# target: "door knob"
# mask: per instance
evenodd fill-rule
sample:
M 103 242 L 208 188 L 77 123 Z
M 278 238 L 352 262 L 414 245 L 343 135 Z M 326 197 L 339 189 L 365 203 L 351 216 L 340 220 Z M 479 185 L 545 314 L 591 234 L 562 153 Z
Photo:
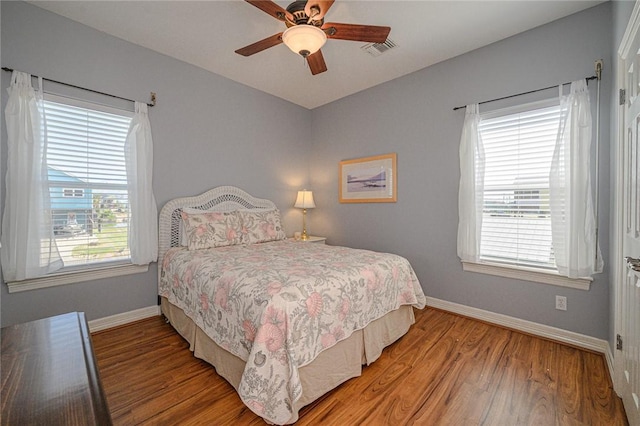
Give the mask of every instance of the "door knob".
M 629 268 L 637 272 L 640 272 L 640 259 L 628 256 L 624 258 Z

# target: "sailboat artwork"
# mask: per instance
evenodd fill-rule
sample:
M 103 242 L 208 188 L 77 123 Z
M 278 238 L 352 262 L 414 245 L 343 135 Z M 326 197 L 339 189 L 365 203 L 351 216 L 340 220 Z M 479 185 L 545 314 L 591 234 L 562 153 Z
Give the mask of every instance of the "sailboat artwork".
M 374 169 L 368 169 L 370 170 L 365 170 L 358 176 L 347 175 L 347 188 L 348 192 L 355 192 L 377 190 L 377 189 L 386 187 L 386 170 Z
M 396 168 L 397 162 L 397 157 L 395 153 L 349 160 L 344 160 L 340 162 L 340 172 L 339 199 L 341 203 L 395 202 L 397 201 L 397 197 L 396 193 L 397 189 L 397 172 Z

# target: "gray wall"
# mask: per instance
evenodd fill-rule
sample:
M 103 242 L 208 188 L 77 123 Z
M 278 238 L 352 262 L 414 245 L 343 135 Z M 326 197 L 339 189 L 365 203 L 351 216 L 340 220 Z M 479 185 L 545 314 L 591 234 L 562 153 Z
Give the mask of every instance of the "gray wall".
M 458 147 L 465 110 L 452 111 L 452 107 L 545 87 L 594 75 L 594 60 L 603 58 L 606 68 L 602 83 L 603 98 L 608 100 L 611 89 L 611 2 L 599 6 L 438 64 L 314 110 L 311 134 L 323 136 L 313 143 L 310 170 L 318 208 L 311 213 L 311 226 L 313 234 L 328 235 L 330 243 L 398 253 L 410 260 L 428 296 L 540 323 L 604 339 L 609 336 L 609 273 L 597 274 L 589 292 L 462 271 L 456 248 L 459 170 Z M 338 204 L 337 168 L 340 160 L 380 154 L 396 152 L 398 156 L 398 202 L 394 204 Z M 603 102 L 600 171 L 600 239 L 604 260 L 608 264 L 609 222 L 609 102 Z M 565 295 L 568 300 L 568 311 L 555 311 L 555 295 Z M 481 110 L 498 106 L 492 103 Z M 558 95 L 554 89 L 548 96 Z
M 311 143 L 297 135 L 306 134 L 311 124 L 311 111 L 165 56 L 110 36 L 23 2 L 1 2 L 1 64 L 18 70 L 142 101 L 148 100 L 150 91 L 158 92 L 158 104 L 149 111 L 154 141 L 154 191 L 159 207 L 172 198 L 197 194 L 218 185 L 235 185 L 258 197 L 272 199 L 282 211 L 285 229 L 291 234 L 300 226 L 300 211 L 292 208 L 297 190 L 308 184 L 308 156 Z M 154 263 L 148 273 L 12 294 L 7 294 L 7 287 L 1 282 L 1 322 L 3 326 L 76 310 L 85 311 L 90 320 L 155 305 L 157 296 L 157 269 Z M 3 117 L 2 124 L 1 170 L 6 171 L 6 129 Z M 2 71 L 2 112 L 5 106 L 10 74 Z M 0 200 L 4 200 L 4 175 Z

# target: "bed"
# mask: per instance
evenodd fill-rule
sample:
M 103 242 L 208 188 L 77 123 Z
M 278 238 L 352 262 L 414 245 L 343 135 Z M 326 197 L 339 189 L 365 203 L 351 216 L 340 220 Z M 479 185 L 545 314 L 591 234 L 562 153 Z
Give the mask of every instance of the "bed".
M 159 224 L 159 290 L 162 312 L 175 329 L 188 341 L 195 356 L 208 362 L 235 388 L 244 404 L 268 423 L 287 424 L 296 422 L 300 409 L 346 381 L 361 374 L 362 366 L 374 362 L 386 347 L 404 335 L 414 322 L 413 308 L 423 309 L 426 298 L 407 259 L 390 254 L 296 241 L 285 237 L 277 208 L 271 201 L 254 197 L 236 187 L 223 185 L 198 196 L 170 200 L 161 210 Z

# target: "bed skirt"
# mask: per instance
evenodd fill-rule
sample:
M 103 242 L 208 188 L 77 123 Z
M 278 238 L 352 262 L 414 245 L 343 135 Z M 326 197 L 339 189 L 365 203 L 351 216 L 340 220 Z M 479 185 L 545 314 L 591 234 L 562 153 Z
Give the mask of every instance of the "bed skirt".
M 299 369 L 303 392 L 301 397 L 295 404 L 292 418 L 286 423 L 293 423 L 298 420 L 298 411 L 331 390 L 348 380 L 361 375 L 363 365 L 369 365 L 379 358 L 383 349 L 404 335 L 415 321 L 413 308 L 407 304 L 372 322 L 363 329 L 355 332 L 348 338 L 339 342 L 332 347 L 320 353 L 315 360 Z M 179 308 L 169 302 L 166 298 L 162 297 L 161 304 L 162 312 L 176 330 L 190 345 L 190 349 L 198 359 L 202 359 L 215 367 L 218 374 L 225 379 L 237 390 L 245 367 L 245 361 L 220 347 L 210 338 Z

